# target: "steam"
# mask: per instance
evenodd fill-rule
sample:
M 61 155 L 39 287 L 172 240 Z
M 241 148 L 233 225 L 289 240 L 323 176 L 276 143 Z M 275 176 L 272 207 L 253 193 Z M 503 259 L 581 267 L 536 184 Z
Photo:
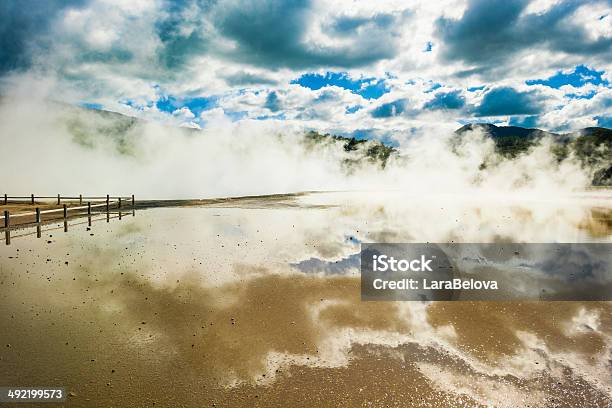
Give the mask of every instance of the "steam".
M 230 121 L 222 115 L 217 119 L 212 118 L 204 131 L 194 131 L 147 121 L 130 122 L 115 116 L 49 101 L 43 86 L 22 81 L 5 94 L 0 104 L 0 141 L 3 153 L 2 164 L 4 189 L 9 195 L 44 194 L 134 194 L 139 198 L 198 198 L 285 193 L 304 191 L 370 190 L 399 190 L 419 194 L 535 194 L 549 197 L 584 189 L 589 183 L 589 172 L 571 158 L 558 164 L 550 151 L 550 142 L 545 141 L 528 153 L 511 160 L 504 160 L 495 154 L 493 142 L 477 132 L 463 136 L 461 143 L 453 149 L 448 143 L 453 133 L 425 130 L 403 143 L 397 156 L 390 159 L 385 168 L 366 159 L 363 151 L 346 152 L 341 143 L 323 143 L 313 146 L 304 142 L 304 129 L 273 121 Z M 357 163 L 347 166 L 347 161 L 355 159 Z

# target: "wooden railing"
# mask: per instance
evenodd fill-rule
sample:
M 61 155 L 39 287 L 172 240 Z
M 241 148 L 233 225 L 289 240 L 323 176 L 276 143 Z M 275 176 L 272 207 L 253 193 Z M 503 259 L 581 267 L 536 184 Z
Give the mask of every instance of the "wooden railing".
M 112 196 L 108 195 L 104 196 L 85 196 L 81 195 L 77 196 L 62 196 L 58 193 L 57 196 L 37 196 L 33 194 L 29 196 L 9 196 L 4 193 L 2 204 L 7 205 L 10 203 L 26 203 L 28 202 L 34 206 L 36 199 L 43 200 L 57 200 L 57 205 L 60 205 L 62 200 L 66 201 L 66 200 L 70 201 L 79 200 L 79 204 L 82 205 L 84 200 L 95 201 L 104 201 L 108 202 L 112 200 L 120 202 L 123 200 L 131 201 L 134 205 L 134 194 L 130 197 Z
M 9 210 L 4 210 L 0 218 L 2 221 L 3 229 L 6 233 L 6 243 L 10 244 L 10 230 L 22 227 L 37 226 L 40 231 L 40 225 L 46 222 L 55 222 L 63 220 L 67 230 L 67 219 L 76 216 L 87 216 L 91 219 L 92 212 L 106 212 L 108 221 L 110 210 L 119 211 L 119 218 L 120 220 L 122 210 L 135 210 L 135 203 L 134 194 L 129 197 L 113 196 L 108 195 L 104 196 L 62 196 L 59 194 L 56 196 L 36 196 L 32 194 L 29 196 L 9 196 L 5 193 L 2 201 L 0 199 L 0 207 L 12 204 L 25 204 L 31 206 L 41 203 L 48 204 L 51 199 L 55 205 L 62 206 L 61 208 L 43 209 L 35 206 L 34 211 L 20 211 L 12 214 Z M 44 217 L 42 216 L 52 214 L 58 214 L 58 216 Z M 13 220 L 18 220 L 22 222 L 13 223 Z

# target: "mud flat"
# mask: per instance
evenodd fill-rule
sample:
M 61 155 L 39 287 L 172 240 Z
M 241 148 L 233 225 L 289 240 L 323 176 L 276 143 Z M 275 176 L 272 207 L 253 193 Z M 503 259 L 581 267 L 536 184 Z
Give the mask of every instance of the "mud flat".
M 43 239 L 26 236 L 0 248 L 0 374 L 2 384 L 63 386 L 72 393 L 66 406 L 300 406 L 531 407 L 586 406 L 603 407 L 612 405 L 610 358 L 612 343 L 612 304 L 608 302 L 360 302 L 358 245 L 362 242 L 612 242 L 612 207 L 609 196 L 590 192 L 588 197 L 572 197 L 565 200 L 446 200 L 443 196 L 428 202 L 355 193 L 311 194 L 272 197 L 142 206 L 135 217 L 61 232 L 43 230 Z

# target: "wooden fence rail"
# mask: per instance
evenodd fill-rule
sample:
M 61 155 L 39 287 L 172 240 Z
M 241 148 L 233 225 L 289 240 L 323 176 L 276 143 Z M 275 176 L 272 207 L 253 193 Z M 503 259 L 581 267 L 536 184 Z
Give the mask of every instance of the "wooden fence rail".
M 83 200 L 96 201 L 104 200 L 108 201 L 113 200 L 130 200 L 134 201 L 134 195 L 131 195 L 131 197 L 113 196 L 108 195 L 104 196 L 85 196 L 81 195 L 77 196 L 62 196 L 59 194 L 56 196 L 35 196 L 33 193 L 29 196 L 9 196 L 5 193 L 2 202 L 3 205 L 8 205 L 9 201 L 17 201 L 17 203 L 21 203 L 25 200 L 31 204 L 35 204 L 35 199 L 47 200 L 52 199 L 57 200 L 57 205 L 60 205 L 62 200 L 79 200 L 79 204 L 83 204 Z
M 54 209 L 42 210 L 37 206 L 34 211 L 12 214 L 6 209 L 0 219 L 4 219 L 4 228 L 9 228 L 11 224 L 11 219 L 19 217 L 23 217 L 35 215 L 35 223 L 42 223 L 42 214 L 49 214 L 63 212 L 63 219 L 68 218 L 70 212 L 80 211 L 86 209 L 89 216 L 93 208 L 106 207 L 107 213 L 112 205 L 113 208 L 116 205 L 118 209 L 122 208 L 124 197 L 106 195 L 105 197 L 101 196 L 85 196 L 79 195 L 78 197 L 64 196 L 59 195 L 55 196 L 36 196 L 33 194 L 29 196 L 10 196 L 4 194 L 3 204 L 8 206 L 9 200 L 17 200 L 18 203 L 22 203 L 26 199 L 31 205 L 35 204 L 35 199 L 57 199 L 57 205 L 61 205 L 61 200 L 79 200 L 79 206 L 73 207 L 68 207 L 65 201 L 62 208 Z M 134 210 L 135 204 L 134 194 L 127 198 L 129 205 Z M 96 202 L 103 201 L 101 204 L 92 204 L 92 201 Z M 82 205 L 84 200 L 88 200 L 86 205 Z
M 134 194 L 129 197 L 113 196 L 108 195 L 104 196 L 86 196 L 80 195 L 77 197 L 56 195 L 58 196 L 36 196 L 32 194 L 29 196 L 9 196 L 4 193 L 3 205 L 9 205 L 9 199 L 11 203 L 17 203 L 33 205 L 37 204 L 36 199 L 43 200 L 56 200 L 56 206 L 63 205 L 59 208 L 42 210 L 40 207 L 35 207 L 35 211 L 19 212 L 13 215 L 6 208 L 0 217 L 3 221 L 3 229 L 5 233 L 5 239 L 6 245 L 10 245 L 11 235 L 11 230 L 31 227 L 35 226 L 37 231 L 37 237 L 41 238 L 41 226 L 50 223 L 56 222 L 63 219 L 64 227 L 64 231 L 68 232 L 68 219 L 87 215 L 89 227 L 91 226 L 92 218 L 92 209 L 103 209 L 97 213 L 106 212 L 106 221 L 109 222 L 111 209 L 118 212 L 118 219 L 121 220 L 122 216 L 122 210 L 127 209 L 131 210 L 132 215 L 135 215 L 135 203 Z M 27 219 L 19 223 L 12 223 L 12 219 L 35 216 L 33 222 Z M 43 221 L 43 214 L 63 213 L 58 217 L 48 218 Z M 68 204 L 74 204 L 77 199 L 78 205 L 69 206 Z

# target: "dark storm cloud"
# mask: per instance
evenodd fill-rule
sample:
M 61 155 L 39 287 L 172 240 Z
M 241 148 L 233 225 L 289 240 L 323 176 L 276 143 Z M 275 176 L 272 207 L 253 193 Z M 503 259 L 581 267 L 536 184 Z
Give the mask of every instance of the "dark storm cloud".
M 371 116 L 378 119 L 383 118 L 387 118 L 402 115 L 406 110 L 408 101 L 405 99 L 400 99 L 395 101 L 383 104 L 377 107 L 371 112 Z
M 351 45 L 333 46 L 324 46 L 307 43 L 305 38 L 308 27 L 314 17 L 311 8 L 311 2 L 307 0 L 291 0 L 287 1 L 269 0 L 258 2 L 238 0 L 216 6 L 213 20 L 216 27 L 222 36 L 235 42 L 236 48 L 226 52 L 226 56 L 236 61 L 269 68 L 286 67 L 300 69 L 328 66 L 349 68 L 366 65 L 395 55 L 395 34 L 392 27 L 381 27 L 376 23 L 363 20 L 349 22 L 345 19 L 338 23 L 346 33 L 352 33 L 354 38 Z
M 227 84 L 231 86 L 259 85 L 275 85 L 279 81 L 263 76 L 247 72 L 241 71 L 232 74 L 224 75 L 223 77 Z
M 272 90 L 267 96 L 266 101 L 264 106 L 268 109 L 273 112 L 277 112 L 281 110 L 282 109 L 280 101 L 276 92 Z
M 360 28 L 370 26 L 376 27 L 384 29 L 390 27 L 396 23 L 396 17 L 391 14 L 378 14 L 371 17 L 356 17 L 342 16 L 333 21 L 327 28 L 337 34 L 344 35 L 350 35 Z
M 332 102 L 341 100 L 340 94 L 337 91 L 333 90 L 324 90 L 314 99 L 313 103 L 319 103 Z
M 381 14 L 369 17 L 340 17 L 331 23 L 332 29 L 321 27 L 328 35 L 350 37 L 350 45 L 334 46 L 323 46 L 307 42 L 305 37 L 316 16 L 310 0 L 265 0 L 258 2 L 242 0 L 215 1 L 211 0 L 178 0 L 165 2 L 163 11 L 155 22 L 155 32 L 161 43 L 156 52 L 159 64 L 168 71 L 175 71 L 187 66 L 193 58 L 208 55 L 220 56 L 229 61 L 243 63 L 270 69 L 285 68 L 354 67 L 366 65 L 395 55 L 397 35 L 394 28 L 404 14 Z M 276 81 L 250 74 L 240 73 L 226 76 L 227 83 L 231 85 L 272 84 Z
M 468 74 L 479 73 L 491 68 L 499 67 L 501 62 L 511 58 L 515 53 L 532 48 L 546 48 L 552 51 L 591 56 L 599 55 L 608 61 L 612 59 L 612 39 L 603 37 L 596 39 L 590 38 L 586 27 L 581 27 L 573 24 L 565 18 L 587 3 L 575 0 L 567 0 L 556 5 L 544 13 L 521 15 L 528 4 L 529 0 L 511 0 L 492 2 L 488 0 L 471 0 L 463 16 L 459 20 L 440 18 L 436 24 L 437 35 L 442 39 L 442 58 L 448 61 L 461 60 L 472 65 L 478 65 Z
M 167 7 L 163 16 L 156 23 L 156 32 L 162 44 L 158 51 L 158 59 L 161 64 L 170 70 L 182 67 L 193 56 L 205 53 L 208 49 L 210 42 L 209 34 L 204 29 L 202 17 L 208 13 L 212 5 L 211 1 L 203 0 L 178 0 L 166 2 Z M 185 30 L 185 26 L 191 29 Z
M 451 92 L 445 92 L 437 93 L 432 100 L 428 102 L 424 105 L 424 109 L 435 110 L 445 109 L 450 110 L 455 109 L 459 109 L 465 106 L 465 99 L 460 91 L 453 91 Z
M 474 111 L 475 116 L 494 116 L 517 115 L 532 115 L 541 113 L 542 109 L 542 100 L 535 91 L 523 92 L 518 91 L 510 87 L 501 87 L 490 90 L 483 98 L 480 105 Z
M 537 127 L 540 119 L 536 114 L 532 116 L 521 116 L 511 117 L 508 124 L 511 126 L 518 126 L 528 128 L 533 128 Z
M 50 23 L 61 11 L 68 7 L 78 5 L 84 2 L 80 0 L 32 0 L 27 2 L 14 0 L 2 0 L 0 6 L 0 75 L 12 70 L 26 69 L 30 66 L 33 47 L 43 48 L 49 45 L 48 31 Z

